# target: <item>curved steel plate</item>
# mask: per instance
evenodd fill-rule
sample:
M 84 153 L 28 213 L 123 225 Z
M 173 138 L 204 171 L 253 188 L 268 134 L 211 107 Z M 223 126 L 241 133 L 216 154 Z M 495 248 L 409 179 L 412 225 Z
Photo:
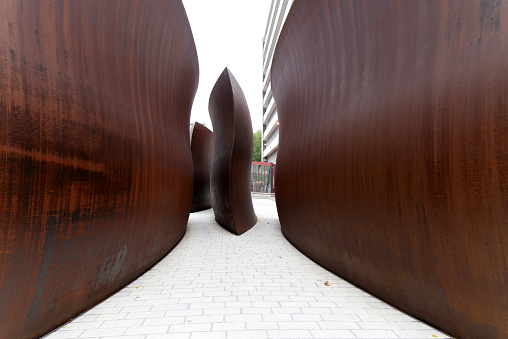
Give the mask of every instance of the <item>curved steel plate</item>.
M 253 207 L 250 189 L 250 178 L 253 149 L 253 135 L 250 115 L 245 97 L 238 83 L 227 67 L 219 77 L 212 90 L 209 101 L 209 111 L 214 131 L 214 152 L 211 170 L 211 184 L 213 207 L 216 221 L 227 230 L 238 235 L 242 234 L 254 226 L 257 220 Z
M 276 179 L 276 200 L 283 233 L 298 248 L 312 259 L 393 305 L 455 336 L 463 338 L 508 338 L 508 246 L 508 33 L 504 26 L 508 21 L 508 3 L 493 1 L 356 1 L 295 1 L 279 37 L 272 66 L 272 88 L 279 116 L 280 132 Z
M 195 122 L 191 131 L 191 149 L 193 162 L 194 176 L 193 196 L 192 201 L 191 212 L 201 211 L 212 207 L 212 203 L 210 189 L 210 173 L 213 154 L 213 132 L 203 125 L 197 122 Z
M 190 27 L 182 3 L 178 1 L 31 1 L 5 0 L 0 3 L 0 338 L 24 338 L 39 337 L 102 300 L 140 275 L 172 249 L 185 233 L 192 197 L 192 163 L 188 130 L 190 112 L 198 81 L 197 55 Z

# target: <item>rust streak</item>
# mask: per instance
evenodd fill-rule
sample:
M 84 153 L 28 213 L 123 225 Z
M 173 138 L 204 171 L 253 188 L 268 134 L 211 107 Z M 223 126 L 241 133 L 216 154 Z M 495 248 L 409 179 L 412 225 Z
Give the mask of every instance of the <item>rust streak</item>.
M 104 164 L 84 160 L 72 157 L 68 157 L 64 158 L 54 154 L 46 153 L 42 153 L 24 150 L 8 146 L 4 146 L 0 145 L 0 152 L 15 154 L 22 157 L 29 157 L 39 162 L 51 162 L 65 166 L 86 170 L 94 172 L 101 172 L 105 173 L 106 171 Z

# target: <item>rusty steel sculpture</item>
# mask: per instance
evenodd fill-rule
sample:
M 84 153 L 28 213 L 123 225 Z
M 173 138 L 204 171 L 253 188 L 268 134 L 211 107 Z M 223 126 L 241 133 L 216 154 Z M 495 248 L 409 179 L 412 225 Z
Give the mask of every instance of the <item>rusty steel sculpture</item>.
M 209 111 L 214 131 L 214 150 L 210 177 L 213 206 L 216 221 L 223 227 L 234 234 L 240 235 L 254 226 L 257 220 L 253 207 L 250 189 L 250 178 L 253 149 L 253 133 L 250 115 L 244 94 L 240 86 L 227 67 L 219 77 L 212 90 L 209 101 Z
M 181 1 L 73 1 L 5 0 L 0 3 L 0 209 L 0 338 L 26 338 L 39 337 L 99 302 L 143 273 L 172 249 L 184 235 L 192 199 L 192 163 L 189 134 L 190 112 L 198 81 L 197 53 L 186 13 Z
M 488 1 L 354 1 L 294 2 L 279 38 L 271 68 L 272 87 L 280 121 L 280 135 L 276 179 L 276 201 L 283 233 L 292 244 L 318 263 L 404 311 L 455 336 L 463 338 L 508 338 L 508 30 L 508 3 Z
M 193 163 L 194 180 L 193 193 L 191 212 L 194 212 L 208 209 L 212 207 L 212 203 L 210 189 L 210 173 L 213 154 L 213 132 L 203 125 L 197 122 L 195 122 L 190 131 L 191 143 L 191 148 Z

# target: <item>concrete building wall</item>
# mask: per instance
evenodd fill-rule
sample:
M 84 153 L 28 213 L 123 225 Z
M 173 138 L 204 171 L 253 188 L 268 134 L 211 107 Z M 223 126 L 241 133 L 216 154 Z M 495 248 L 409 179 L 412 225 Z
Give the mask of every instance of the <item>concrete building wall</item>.
M 271 86 L 271 75 L 270 73 L 273 55 L 279 34 L 289 11 L 293 3 L 293 0 L 272 0 L 268 18 L 263 39 L 263 87 L 262 91 L 263 95 L 263 123 L 262 136 L 263 142 L 262 153 L 263 161 L 273 162 L 276 163 L 277 152 L 278 148 L 278 134 L 279 124 L 276 106 L 272 95 Z

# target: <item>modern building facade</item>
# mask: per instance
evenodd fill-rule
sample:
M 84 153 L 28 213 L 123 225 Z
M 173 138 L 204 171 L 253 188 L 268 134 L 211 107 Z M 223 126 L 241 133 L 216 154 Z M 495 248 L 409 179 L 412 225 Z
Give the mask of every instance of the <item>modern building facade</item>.
M 276 106 L 273 97 L 271 87 L 271 75 L 270 73 L 273 55 L 279 34 L 292 4 L 294 0 L 272 0 L 263 40 L 263 127 L 262 138 L 263 142 L 262 153 L 263 161 L 276 163 L 279 135 L 279 124 Z

